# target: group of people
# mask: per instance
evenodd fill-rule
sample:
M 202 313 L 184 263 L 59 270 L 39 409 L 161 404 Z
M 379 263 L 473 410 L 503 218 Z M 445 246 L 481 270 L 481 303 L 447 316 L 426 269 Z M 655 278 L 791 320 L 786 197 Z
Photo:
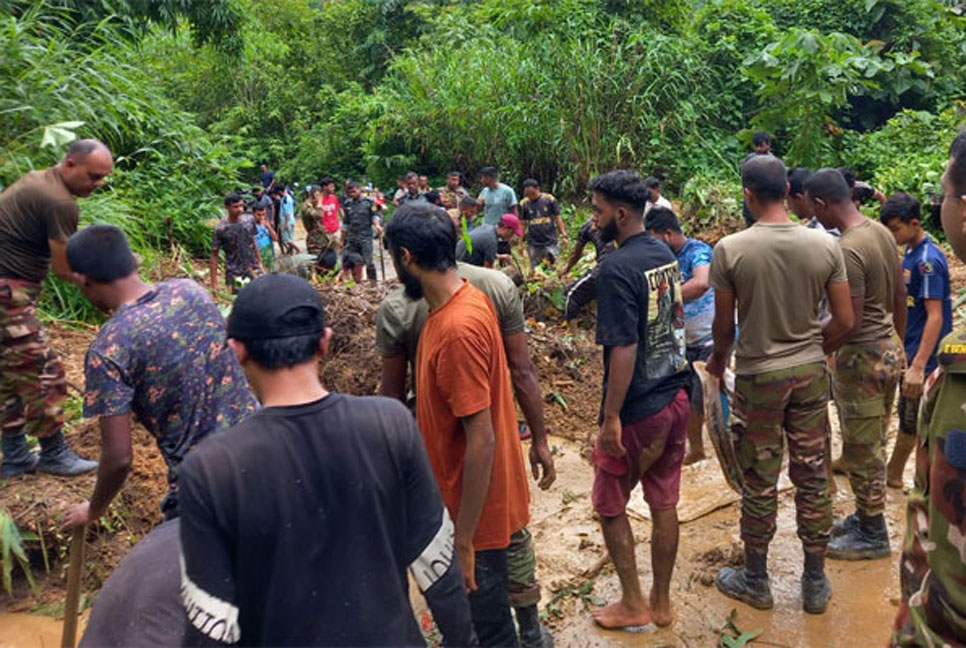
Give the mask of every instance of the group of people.
M 139 542 L 102 587 L 83 640 L 87 645 L 190 644 L 423 645 L 409 597 L 407 569 L 425 597 L 445 645 L 552 646 L 537 612 L 540 593 L 529 513 L 529 486 L 514 397 L 530 431 L 529 464 L 540 489 L 556 479 L 540 389 L 529 354 L 519 291 L 504 273 L 462 260 L 477 250 L 472 232 L 489 224 L 504 241 L 522 233 L 512 190 L 491 174 L 483 193 L 484 224 L 466 232 L 460 182 L 450 187 L 457 217 L 408 182 L 383 235 L 401 286 L 387 293 L 377 312 L 376 339 L 382 362 L 382 396 L 357 397 L 328 392 L 318 375 L 332 338 L 321 297 L 311 283 L 290 274 L 259 274 L 258 203 L 250 217 L 240 196 L 229 194 L 213 243 L 226 252 L 226 281 L 237 295 L 226 323 L 209 293 L 192 280 L 143 281 L 123 231 L 103 224 L 77 230 L 77 197 L 91 194 L 111 171 L 111 153 L 100 141 L 80 140 L 52 169 L 32 172 L 0 194 L 0 384 L 4 401 L 2 473 L 5 478 L 40 470 L 69 475 L 98 470 L 92 497 L 66 510 L 65 528 L 86 525 L 104 515 L 132 467 L 131 414 L 154 436 L 170 469 L 163 524 Z M 597 247 L 599 264 L 580 283 L 597 285 L 596 342 L 603 347 L 604 381 L 595 447 L 592 501 L 621 585 L 621 600 L 593 611 L 595 622 L 609 629 L 672 624 L 671 580 L 678 546 L 677 504 L 683 463 L 699 459 L 703 404 L 692 363 L 702 360 L 715 378 L 734 360 L 733 434 L 743 479 L 740 529 L 746 552 L 743 567 L 722 567 L 716 583 L 723 594 L 763 609 L 773 606 L 766 555 L 776 527 L 778 477 L 786 438 L 804 556 L 801 590 L 803 610 L 821 615 L 832 595 L 824 558 L 854 560 L 890 555 L 884 511 L 887 483 L 896 484 L 912 448 L 918 454 L 900 566 L 903 595 L 892 638 L 894 645 L 944 645 L 966 640 L 966 490 L 965 333 L 952 333 L 946 260 L 922 228 L 919 203 L 903 192 L 885 198 L 878 223 L 859 213 L 846 178 L 838 169 L 788 171 L 776 156 L 758 154 L 741 165 L 743 194 L 753 225 L 711 247 L 687 237 L 656 182 L 619 169 L 591 180 L 593 218 L 582 226 L 568 270 L 589 241 Z M 109 316 L 86 353 L 84 415 L 98 418 L 102 441 L 100 463 L 80 459 L 63 440 L 64 374 L 37 321 L 36 298 L 50 266 Z M 958 255 L 966 258 L 966 132 L 951 147 L 941 212 L 946 237 Z M 856 512 L 833 522 L 828 480 L 830 396 L 842 419 L 843 461 L 856 501 Z M 626 507 L 637 482 L 651 511 L 651 589 L 642 590 Z M 887 424 L 900 381 L 900 436 L 888 467 L 883 456 Z M 345 191 L 372 227 L 382 229 L 378 204 L 350 182 Z M 528 201 L 563 234 L 562 223 L 537 184 L 525 183 Z M 338 244 L 365 259 L 365 246 L 347 232 Z M 25 431 L 41 439 L 39 457 L 25 444 Z M 324 227 L 326 200 L 311 204 Z M 217 249 L 212 264 L 212 289 L 217 286 Z

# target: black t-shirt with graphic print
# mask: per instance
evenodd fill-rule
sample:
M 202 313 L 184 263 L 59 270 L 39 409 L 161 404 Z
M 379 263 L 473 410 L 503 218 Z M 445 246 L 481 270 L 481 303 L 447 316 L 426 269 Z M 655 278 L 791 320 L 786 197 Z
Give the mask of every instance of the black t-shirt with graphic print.
M 655 414 L 672 402 L 679 389 L 690 385 L 685 352 L 686 341 L 685 320 L 679 268 L 675 257 L 666 245 L 643 232 L 625 240 L 617 249 L 602 260 L 597 278 L 597 318 L 596 342 L 604 347 L 604 365 L 605 369 L 601 415 L 606 397 L 611 348 L 638 344 L 634 371 L 621 412 L 621 423 L 629 424 Z

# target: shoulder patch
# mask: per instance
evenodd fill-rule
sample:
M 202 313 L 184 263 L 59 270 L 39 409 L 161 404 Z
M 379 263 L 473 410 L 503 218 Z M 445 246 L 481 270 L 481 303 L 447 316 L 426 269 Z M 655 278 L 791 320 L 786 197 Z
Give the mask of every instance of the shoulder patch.
M 921 274 L 928 275 L 933 273 L 934 267 L 932 263 L 928 261 L 923 261 L 918 264 L 918 269 Z

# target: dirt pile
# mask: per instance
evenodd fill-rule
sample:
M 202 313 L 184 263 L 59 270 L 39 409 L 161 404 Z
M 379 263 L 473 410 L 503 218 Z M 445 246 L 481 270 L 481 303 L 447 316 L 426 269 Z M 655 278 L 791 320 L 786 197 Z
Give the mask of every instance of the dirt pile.
M 390 287 L 382 283 L 374 284 L 367 283 L 346 287 L 322 286 L 319 290 L 325 304 L 327 324 L 333 331 L 329 354 L 321 373 L 323 382 L 330 390 L 359 395 L 370 395 L 378 392 L 381 376 L 381 360 L 375 346 L 375 316 L 382 298 Z
M 66 478 L 37 474 L 0 481 L 0 509 L 8 510 L 21 532 L 34 534 L 38 538 L 25 543 L 37 585 L 37 596 L 31 593 L 22 578 L 16 578 L 13 598 L 0 591 L 0 609 L 19 610 L 50 607 L 58 608 L 66 586 L 66 560 L 70 537 L 60 527 L 66 507 L 90 499 L 96 475 Z M 88 529 L 85 559 L 84 584 L 87 590 L 98 589 L 119 561 L 137 541 L 160 521 L 159 504 L 166 491 L 166 467 L 152 437 L 141 426 L 135 426 L 133 441 L 133 464 L 125 485 L 105 516 Z M 67 404 L 68 424 L 65 434 L 70 445 L 83 457 L 98 458 L 100 451 L 100 432 L 95 420 L 79 420 L 83 381 L 83 357 L 94 335 L 94 330 L 50 326 L 48 330 L 52 346 L 62 356 L 71 388 Z

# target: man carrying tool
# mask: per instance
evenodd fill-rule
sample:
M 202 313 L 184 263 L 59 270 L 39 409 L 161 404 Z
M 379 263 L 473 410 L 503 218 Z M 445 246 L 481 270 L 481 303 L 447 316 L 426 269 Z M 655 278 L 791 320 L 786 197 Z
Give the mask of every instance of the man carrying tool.
M 181 538 L 182 600 L 188 616 L 186 644 L 385 646 L 425 646 L 409 600 L 407 567 L 425 595 L 446 646 L 476 645 L 462 575 L 454 550 L 453 524 L 441 500 L 419 432 L 409 412 L 398 402 L 382 397 L 358 397 L 328 392 L 319 380 L 319 363 L 327 354 L 333 331 L 325 326 L 323 301 L 310 283 L 291 275 L 269 274 L 257 279 L 239 293 L 226 326 L 228 342 L 263 404 L 263 410 L 222 434 L 212 435 L 186 458 L 181 473 Z
M 843 459 L 856 500 L 856 512 L 833 524 L 827 555 L 833 559 L 850 560 L 884 558 L 890 555 L 889 537 L 884 515 L 886 494 L 885 446 L 887 429 L 899 377 L 904 365 L 902 342 L 906 324 L 905 292 L 901 268 L 892 236 L 885 226 L 863 216 L 853 204 L 846 180 L 837 169 L 823 169 L 812 174 L 805 183 L 805 193 L 812 212 L 826 229 L 836 229 L 841 232 L 840 243 L 845 260 L 854 317 L 853 327 L 836 338 L 826 338 L 826 349 L 840 346 L 832 358 L 833 393 L 843 426 Z
M 31 171 L 8 187 L 0 196 L 0 360 L 0 399 L 3 461 L 0 467 L 0 477 L 11 477 L 38 470 L 58 475 L 73 476 L 93 471 L 98 464 L 78 457 L 68 446 L 62 432 L 64 421 L 63 403 L 66 397 L 66 378 L 60 359 L 49 346 L 37 315 L 36 305 L 45 278 L 50 268 L 62 279 L 71 280 L 66 254 L 67 239 L 77 230 L 79 214 L 76 198 L 88 196 L 103 184 L 113 165 L 111 151 L 98 140 L 85 139 L 72 142 L 60 164 L 42 171 Z M 41 450 L 39 456 L 27 448 L 25 432 L 39 439 Z
M 101 460 L 91 500 L 69 507 L 65 524 L 67 528 L 90 523 L 103 515 L 123 484 L 130 469 L 132 457 L 131 413 L 154 436 L 168 468 L 169 491 L 160 506 L 166 520 L 178 516 L 177 469 L 184 457 L 207 435 L 240 421 L 254 413 L 257 404 L 233 355 L 224 345 L 224 321 L 216 304 L 202 287 L 192 280 L 176 279 L 148 285 L 137 274 L 137 262 L 122 231 L 110 225 L 93 225 L 72 236 L 67 247 L 67 259 L 84 296 L 100 310 L 113 315 L 100 329 L 85 358 L 85 380 L 84 417 L 99 417 L 102 443 Z
M 450 218 L 441 209 L 427 205 L 407 205 L 395 213 L 387 228 L 387 238 L 397 272 L 410 300 L 426 299 L 430 312 L 420 334 L 416 366 L 417 420 L 447 509 L 455 522 L 454 543 L 469 594 L 474 625 L 482 646 L 517 646 L 518 642 L 512 618 L 508 558 L 511 536 L 525 527 L 529 518 L 529 491 L 518 434 L 507 362 L 493 305 L 484 294 L 457 275 L 455 257 L 456 233 Z M 534 605 L 528 625 L 535 632 L 534 643 L 541 645 L 540 628 Z
M 742 568 L 723 567 L 719 572 L 716 585 L 724 594 L 762 610 L 774 607 L 767 569 L 767 550 L 776 529 L 779 474 L 782 460 L 783 432 L 789 447 L 789 476 L 796 487 L 797 528 L 806 555 L 801 590 L 804 611 L 814 614 L 824 613 L 832 590 L 823 568 L 832 520 L 832 505 L 828 489 L 826 433 L 829 384 L 825 356 L 835 348 L 823 347 L 822 340 L 837 340 L 852 327 L 853 321 L 846 270 L 841 249 L 832 237 L 790 221 L 783 203 L 789 189 L 785 165 L 775 156 L 758 155 L 741 165 L 743 193 L 754 224 L 746 230 L 723 238 L 714 249 L 710 277 L 715 293 L 715 314 L 712 329 L 714 348 L 706 370 L 720 380 L 734 345 L 736 304 L 740 331 L 736 353 L 736 377 L 733 413 L 737 420 L 735 449 L 744 479 L 740 528 L 746 559 Z M 819 318 L 819 302 L 827 293 L 831 318 L 823 330 Z
M 961 327 L 939 342 L 938 368 L 926 381 L 916 446 L 916 466 L 914 486 L 908 497 L 903 554 L 899 562 L 902 599 L 894 624 L 893 646 L 949 646 L 966 644 L 966 497 L 966 411 L 962 408 L 966 398 L 966 332 Z M 942 179 L 944 194 L 941 210 L 941 221 L 948 241 L 959 258 L 966 259 L 966 130 L 953 141 L 947 167 Z

